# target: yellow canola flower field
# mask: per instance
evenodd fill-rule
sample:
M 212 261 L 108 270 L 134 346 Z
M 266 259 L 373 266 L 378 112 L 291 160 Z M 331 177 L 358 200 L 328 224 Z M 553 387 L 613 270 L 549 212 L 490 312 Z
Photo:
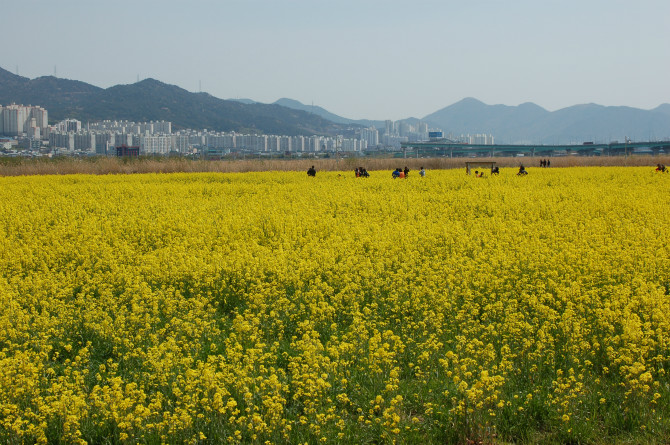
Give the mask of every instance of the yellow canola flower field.
M 460 171 L 429 171 L 426 178 L 391 179 L 391 172 L 372 172 L 372 178 L 354 178 L 352 173 L 318 173 L 313 179 L 303 173 L 161 174 L 122 176 L 53 176 L 0 178 L 0 443 L 401 443 L 516 442 L 665 443 L 670 435 L 670 214 L 670 177 L 645 168 L 608 168 L 531 169 L 525 178 L 506 168 L 499 177 L 475 178 Z

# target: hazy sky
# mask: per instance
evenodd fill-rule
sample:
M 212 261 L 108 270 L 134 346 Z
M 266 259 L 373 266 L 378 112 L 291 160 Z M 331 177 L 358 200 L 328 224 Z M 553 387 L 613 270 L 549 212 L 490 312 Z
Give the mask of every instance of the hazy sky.
M 230 0 L 151 1 L 45 0 L 3 0 L 1 7 L 3 43 L 0 47 L 0 67 L 30 78 L 57 73 L 58 77 L 80 80 L 104 88 L 149 77 L 193 91 L 202 90 L 220 98 L 247 98 L 266 103 L 285 97 L 320 106 L 347 118 L 394 119 L 424 116 L 469 96 L 487 103 L 513 105 L 531 101 L 551 111 L 572 105 L 591 102 L 606 105 L 623 105 L 649 109 L 670 101 L 670 0 L 664 0 Z

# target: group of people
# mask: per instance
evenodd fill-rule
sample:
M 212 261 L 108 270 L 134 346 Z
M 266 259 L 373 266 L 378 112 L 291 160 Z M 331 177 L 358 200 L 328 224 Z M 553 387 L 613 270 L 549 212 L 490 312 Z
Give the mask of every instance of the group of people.
M 404 169 L 399 168 L 395 169 L 392 173 L 392 178 L 395 179 L 397 178 L 404 179 L 408 178 L 409 171 L 410 171 L 408 167 L 406 165 Z
M 363 167 L 356 167 L 355 170 L 355 177 L 360 178 L 358 177 L 362 177 L 366 178 L 370 176 L 367 170 Z
M 404 169 L 396 168 L 392 173 L 393 179 L 399 178 L 403 179 L 407 178 L 410 170 L 406 165 Z M 370 176 L 366 168 L 360 167 L 355 167 L 355 177 L 368 177 Z M 659 163 L 654 171 L 666 173 L 669 171 L 665 165 Z M 520 165 L 517 176 L 523 176 L 528 174 L 524 166 L 525 165 Z M 307 171 L 308 176 L 312 177 L 316 176 L 316 170 L 314 166 L 311 166 Z M 550 167 L 550 160 L 543 160 L 540 161 L 540 167 Z M 484 171 L 475 171 L 475 177 L 482 178 L 484 177 Z M 491 170 L 491 174 L 495 175 L 499 174 L 499 167 L 495 166 Z M 419 175 L 425 178 L 426 172 L 423 166 L 420 168 Z
M 410 171 L 408 167 L 406 166 L 402 169 L 398 168 L 392 172 L 392 178 L 394 179 L 399 178 L 403 179 L 401 178 L 407 179 Z M 420 167 L 419 174 L 421 177 L 425 177 L 426 173 L 426 171 L 424 167 Z
M 392 178 L 407 178 L 410 170 L 406 165 L 404 170 L 398 168 L 392 172 Z M 356 167 L 354 171 L 357 178 L 362 177 L 366 178 L 371 177 L 366 168 L 362 167 Z M 311 166 L 307 171 L 307 175 L 311 177 L 316 176 L 316 170 L 314 166 Z M 425 178 L 426 172 L 423 166 L 420 168 L 419 175 Z
M 483 178 L 486 176 L 485 175 L 484 171 L 481 171 L 475 170 L 475 177 L 479 178 Z M 491 169 L 491 175 L 498 175 L 499 173 L 499 167 L 497 166 L 493 166 Z

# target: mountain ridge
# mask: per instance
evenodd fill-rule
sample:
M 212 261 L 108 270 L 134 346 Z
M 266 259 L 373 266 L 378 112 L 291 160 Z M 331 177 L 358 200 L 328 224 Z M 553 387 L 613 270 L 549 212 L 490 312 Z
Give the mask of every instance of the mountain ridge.
M 288 135 L 326 135 L 345 134 L 351 131 L 347 126 L 331 122 L 314 114 L 270 104 L 247 104 L 219 99 L 206 93 L 193 93 L 174 85 L 166 84 L 151 77 L 132 84 L 117 85 L 104 89 L 78 81 L 47 76 L 31 79 L 18 76 L 0 68 L 0 104 L 22 103 L 42 106 L 48 110 L 51 122 L 69 118 L 75 118 L 83 121 L 113 119 L 139 121 L 162 120 L 172 121 L 174 128 L 186 128 Z
M 446 133 L 454 135 L 484 133 L 493 135 L 497 143 L 540 143 L 544 144 L 567 143 L 580 143 L 586 141 L 609 142 L 626 138 L 641 140 L 659 139 L 670 137 L 670 104 L 662 104 L 650 111 L 626 106 L 605 106 L 591 103 L 579 104 L 553 111 L 549 111 L 531 102 L 527 102 L 517 106 L 497 105 L 488 105 L 474 98 L 465 98 L 458 102 L 425 116 L 423 120 L 433 126 L 442 128 Z
M 281 98 L 274 102 L 275 104 L 295 109 L 313 113 L 333 122 L 344 124 L 349 124 L 360 125 L 366 127 L 372 127 L 370 126 L 380 127 L 384 127 L 384 121 L 378 120 L 372 120 L 364 119 L 356 120 L 345 118 L 330 112 L 322 107 L 313 105 L 307 105 L 293 99 L 285 98 Z
M 282 98 L 271 104 L 265 104 L 248 99 L 219 99 L 205 92 L 196 93 L 150 78 L 131 84 L 117 85 L 104 89 L 80 81 L 47 76 L 29 79 L 0 68 L 0 104 L 18 103 L 40 105 L 46 108 L 52 121 L 73 118 L 81 120 L 127 119 L 137 121 L 170 120 L 176 129 L 186 128 L 288 135 L 335 134 L 353 135 L 358 128 L 373 126 L 381 129 L 385 127 L 384 120 L 354 120 L 339 116 L 319 106 L 307 105 L 289 98 Z M 441 129 L 448 135 L 475 134 L 479 133 L 492 134 L 497 143 L 579 143 L 583 141 L 606 142 L 627 138 L 638 140 L 670 138 L 670 104 L 664 103 L 649 111 L 626 106 L 605 106 L 592 103 L 579 104 L 553 111 L 549 111 L 531 101 L 514 106 L 499 104 L 489 105 L 473 97 L 466 97 L 462 100 L 420 118 L 408 118 L 400 120 L 413 124 L 419 121 L 427 122 L 432 129 Z

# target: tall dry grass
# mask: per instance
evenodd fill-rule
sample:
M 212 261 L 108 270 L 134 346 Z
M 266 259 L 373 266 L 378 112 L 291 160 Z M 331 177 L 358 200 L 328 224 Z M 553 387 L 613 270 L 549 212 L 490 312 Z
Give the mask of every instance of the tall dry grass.
M 163 173 L 190 172 L 222 172 L 226 173 L 260 171 L 305 171 L 313 164 L 318 171 L 349 171 L 360 165 L 370 171 L 381 171 L 407 167 L 411 170 L 417 170 L 422 166 L 429 170 L 464 168 L 467 161 L 494 161 L 501 167 L 517 167 L 522 164 L 528 167 L 537 167 L 542 159 L 551 159 L 551 167 L 600 166 L 655 166 L 659 163 L 670 166 L 670 155 L 663 156 L 602 156 L 588 157 L 578 156 L 545 158 L 539 157 L 455 158 L 438 157 L 434 158 L 367 158 L 363 157 L 315 159 L 268 159 L 234 160 L 194 160 L 182 158 L 149 158 L 129 159 L 106 157 L 84 158 L 28 159 L 0 159 L 0 176 L 51 175 L 84 174 L 100 175 L 106 174 Z

